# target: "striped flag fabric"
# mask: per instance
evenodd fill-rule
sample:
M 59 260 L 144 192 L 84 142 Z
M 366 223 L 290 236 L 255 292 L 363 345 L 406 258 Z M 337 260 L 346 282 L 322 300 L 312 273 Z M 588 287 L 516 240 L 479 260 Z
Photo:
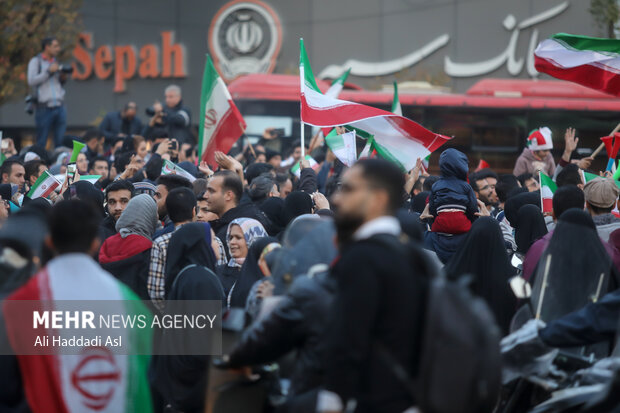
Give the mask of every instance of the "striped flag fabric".
M 541 199 L 541 208 L 543 213 L 551 213 L 553 209 L 552 199 L 554 194 L 557 189 L 557 185 L 552 179 L 552 178 L 541 172 L 539 172 L 539 178 L 541 190 L 540 189 Z
M 207 162 L 213 170 L 218 166 L 215 160 L 215 152 L 220 151 L 224 153 L 228 153 L 236 141 L 243 135 L 246 128 L 246 124 L 241 114 L 234 103 L 230 94 L 223 80 L 219 75 L 208 54 L 202 81 L 199 132 L 198 157 Z
M 347 79 L 351 69 L 350 68 L 342 74 L 339 78 L 335 79 L 330 87 L 325 93 L 326 96 L 333 98 L 337 98 L 342 90 Z
M 68 301 L 79 300 L 89 301 L 106 300 L 118 315 L 151 314 L 130 288 L 103 270 L 88 256 L 81 254 L 70 254 L 53 259 L 24 285 L 12 293 L 3 303 L 3 312 L 9 341 L 16 354 L 21 372 L 24 391 L 30 410 L 35 413 L 122 412 L 152 412 L 152 404 L 147 375 L 149 356 L 151 352 L 151 330 L 147 328 L 117 330 L 128 351 L 124 354 L 118 354 L 112 346 L 103 342 L 99 345 L 83 345 L 70 354 L 62 354 L 60 346 L 36 355 L 24 354 L 32 349 L 34 339 L 40 334 L 67 339 L 78 337 L 91 339 L 101 333 L 100 329 L 58 328 L 46 327 L 33 328 L 33 311 L 61 311 L 73 306 Z M 16 311 L 23 308 L 23 301 L 32 302 L 32 311 Z
M 176 174 L 184 177 L 193 183 L 196 179 L 192 174 L 170 161 L 169 160 L 165 160 L 162 168 L 161 175 Z
M 391 112 L 400 116 L 402 116 L 402 108 L 399 100 L 398 91 L 398 85 L 396 81 L 393 82 L 394 91 L 392 104 L 391 108 Z
M 305 159 L 310 162 L 310 167 L 317 173 L 320 166 L 316 161 L 316 160 L 309 155 L 305 155 Z M 300 167 L 299 162 L 296 162 L 290 170 L 290 172 L 296 176 L 298 179 L 300 176 Z
M 39 177 L 34 184 L 26 196 L 27 196 L 31 199 L 39 198 L 40 197 L 47 198 L 55 189 L 61 185 L 59 181 L 51 174 L 46 169 Z
M 535 67 L 539 72 L 544 73 L 556 78 L 569 81 L 616 96 L 620 96 L 620 40 L 599 38 L 562 33 L 558 33 L 542 41 L 535 50 Z
M 376 108 L 352 102 L 331 98 L 322 94 L 315 81 L 305 49 L 303 39 L 300 39 L 300 77 L 301 99 L 301 121 L 314 126 L 323 127 L 349 125 L 373 135 L 376 149 L 380 156 L 397 164 L 405 171 L 413 169 L 417 158 L 424 158 L 430 153 L 437 149 L 451 138 L 431 132 L 410 119 Z
M 80 181 L 85 181 L 89 182 L 94 185 L 101 177 L 101 175 L 83 175 L 85 176 L 80 176 Z
M 350 168 L 357 160 L 356 140 L 356 135 L 354 131 L 344 133 L 339 135 L 335 128 L 324 138 L 327 144 L 337 158 L 344 164 Z

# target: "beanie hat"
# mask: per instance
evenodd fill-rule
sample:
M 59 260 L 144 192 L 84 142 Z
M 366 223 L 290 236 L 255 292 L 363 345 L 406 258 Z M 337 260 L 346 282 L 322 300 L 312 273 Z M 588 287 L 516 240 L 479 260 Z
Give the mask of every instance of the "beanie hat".
M 552 134 L 551 130 L 547 127 L 543 127 L 531 131 L 527 139 L 527 145 L 530 150 L 534 151 L 545 150 L 549 150 L 553 149 Z

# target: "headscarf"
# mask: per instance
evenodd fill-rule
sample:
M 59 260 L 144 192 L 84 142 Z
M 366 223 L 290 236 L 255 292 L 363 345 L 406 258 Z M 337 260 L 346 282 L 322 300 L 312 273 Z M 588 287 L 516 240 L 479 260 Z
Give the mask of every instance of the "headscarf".
M 284 217 L 287 224 L 297 217 L 301 215 L 308 214 L 312 213 L 313 204 L 312 199 L 309 194 L 304 192 L 298 191 L 293 191 L 288 195 L 284 201 Z
M 233 258 L 230 249 L 229 240 L 231 229 L 233 225 L 238 225 L 241 229 L 244 235 L 248 251 L 255 240 L 262 237 L 266 237 L 267 233 L 261 223 L 255 219 L 247 218 L 237 218 L 228 225 L 226 237 L 229 250 L 229 254 L 231 257 L 227 265 L 231 267 L 241 268 L 246 258 Z
M 611 259 L 598 234 L 592 218 L 585 211 L 574 208 L 564 212 L 558 221 L 548 245 L 537 264 L 532 283 L 532 302 L 534 310 L 537 311 L 540 298 L 543 298 L 540 315 L 542 320 L 546 322 L 552 321 L 564 315 L 583 307 L 594 299 L 601 297 L 611 289 L 616 282 L 615 277 L 616 273 Z M 544 297 L 542 293 L 544 288 Z
M 505 212 L 505 216 L 508 220 L 511 226 L 514 228 L 518 227 L 519 223 L 518 218 L 518 212 L 521 207 L 528 204 L 536 205 L 540 206 L 540 191 L 536 191 L 532 192 L 528 192 L 520 193 L 511 197 L 506 201 L 504 210 Z
M 248 253 L 242 267 L 237 281 L 230 292 L 230 307 L 245 307 L 247 297 L 251 289 L 255 282 L 263 278 L 263 274 L 258 264 L 260 256 L 264 249 L 270 244 L 279 242 L 276 238 L 265 236 L 256 240 L 248 248 Z
M 418 195 L 413 196 L 411 203 L 411 210 L 416 213 L 421 214 L 424 210 L 425 209 L 430 192 L 426 191 L 425 191 L 417 194 Z
M 94 185 L 86 181 L 77 181 L 69 186 L 63 195 L 65 200 L 74 199 L 76 198 L 84 201 L 92 206 L 100 215 L 102 219 L 105 215 L 105 211 L 103 206 L 104 200 L 103 192 L 95 188 Z
M 474 222 L 465 239 L 444 269 L 449 279 L 455 280 L 470 274 L 473 278 L 471 288 L 472 292 L 485 300 L 495 317 L 497 323 L 504 333 L 508 333 L 510 322 L 516 308 L 516 300 L 509 286 L 509 278 L 513 276 L 515 271 L 511 265 L 504 245 L 502 233 L 498 221 L 490 217 L 481 217 Z
M 166 263 L 165 278 L 165 288 L 166 294 L 170 289 L 172 284 L 178 273 L 187 266 L 193 264 L 215 271 L 216 265 L 216 258 L 211 245 L 211 228 L 208 223 L 197 222 L 193 223 L 188 223 L 182 226 L 173 233 L 169 243 Z
M 281 198 L 277 197 L 270 197 L 261 203 L 259 209 L 263 211 L 268 218 L 272 224 L 272 227 L 274 235 L 279 233 L 285 229 L 287 223 L 284 214 L 284 205 L 285 201 Z
M 157 227 L 158 220 L 157 205 L 153 198 L 145 194 L 140 194 L 132 198 L 128 203 L 115 225 L 116 229 L 123 239 L 133 234 L 142 236 L 146 238 L 151 239 Z
M 548 231 L 541 211 L 539 207 L 535 205 L 528 204 L 521 207 L 518 211 L 518 225 L 515 229 L 515 238 L 517 246 L 517 252 L 525 255 L 534 242 L 546 235 Z

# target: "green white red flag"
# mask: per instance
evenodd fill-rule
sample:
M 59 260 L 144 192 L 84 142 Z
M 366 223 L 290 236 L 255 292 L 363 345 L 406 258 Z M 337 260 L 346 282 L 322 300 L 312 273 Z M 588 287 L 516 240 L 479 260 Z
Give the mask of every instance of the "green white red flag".
M 397 164 L 404 170 L 411 170 L 415 165 L 417 158 L 425 158 L 430 153 L 437 149 L 451 138 L 431 132 L 410 119 L 376 108 L 352 102 L 331 98 L 322 94 L 315 81 L 305 49 L 303 39 L 300 39 L 300 76 L 301 98 L 301 121 L 314 126 L 324 127 L 348 125 L 366 132 L 374 137 L 376 149 L 380 156 Z
M 402 116 L 402 108 L 399 100 L 398 91 L 398 86 L 396 81 L 394 81 L 393 84 L 394 89 L 393 98 L 391 109 L 391 112 L 400 116 Z
M 535 66 L 538 71 L 562 80 L 566 80 L 610 94 L 620 97 L 620 40 L 598 38 L 562 33 L 558 33 L 542 41 L 535 50 Z
M 227 154 L 236 141 L 244 134 L 246 123 L 233 101 L 231 96 L 223 80 L 219 75 L 211 59 L 208 55 L 203 76 L 201 96 L 201 107 L 199 127 L 199 135 L 198 154 L 199 158 L 206 161 L 214 170 L 217 166 L 214 155 L 217 150 Z
M 316 161 L 316 160 L 309 155 L 305 155 L 305 159 L 310 163 L 310 168 L 311 168 L 316 172 L 317 172 L 320 166 Z M 292 172 L 298 179 L 300 176 L 300 171 L 301 173 L 299 162 L 296 162 L 290 170 L 291 174 Z
M 169 160 L 165 160 L 162 168 L 161 175 L 176 174 L 184 177 L 193 183 L 196 179 L 192 174 L 170 161 Z
M 326 96 L 333 98 L 337 98 L 342 90 L 347 79 L 351 69 L 350 68 L 342 74 L 339 78 L 335 79 L 330 87 L 325 93 Z
M 356 141 L 356 135 L 354 131 L 344 133 L 339 135 L 334 128 L 325 138 L 326 143 L 338 159 L 344 164 L 350 168 L 357 160 Z
M 543 173 L 539 171 L 539 178 L 541 190 L 540 189 L 541 197 L 541 208 L 544 213 L 551 213 L 553 209 L 552 201 L 554 193 L 557 189 L 557 185 L 550 177 Z
M 39 176 L 39 177 L 30 190 L 27 195 L 31 199 L 39 198 L 40 197 L 47 198 L 55 189 L 61 185 L 59 181 L 52 175 L 46 170 Z
M 85 176 L 80 176 L 80 181 L 85 181 L 89 182 L 94 185 L 101 177 L 101 175 L 83 175 Z

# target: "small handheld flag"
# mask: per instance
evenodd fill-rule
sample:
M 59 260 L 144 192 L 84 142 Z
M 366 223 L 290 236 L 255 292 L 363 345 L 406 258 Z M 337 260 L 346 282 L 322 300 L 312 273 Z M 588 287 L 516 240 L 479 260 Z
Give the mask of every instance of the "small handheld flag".
M 552 199 L 554 194 L 557 189 L 557 185 L 550 177 L 543 173 L 539 171 L 539 176 L 541 191 L 541 208 L 543 213 L 551 213 L 553 209 Z

